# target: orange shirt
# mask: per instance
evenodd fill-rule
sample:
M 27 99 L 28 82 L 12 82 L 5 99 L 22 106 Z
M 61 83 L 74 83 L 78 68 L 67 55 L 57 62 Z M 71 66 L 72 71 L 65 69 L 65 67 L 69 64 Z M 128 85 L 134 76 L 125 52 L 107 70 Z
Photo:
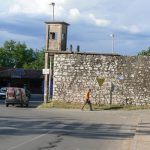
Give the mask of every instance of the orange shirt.
M 89 100 L 90 96 L 90 91 L 88 91 L 85 96 L 85 98 Z

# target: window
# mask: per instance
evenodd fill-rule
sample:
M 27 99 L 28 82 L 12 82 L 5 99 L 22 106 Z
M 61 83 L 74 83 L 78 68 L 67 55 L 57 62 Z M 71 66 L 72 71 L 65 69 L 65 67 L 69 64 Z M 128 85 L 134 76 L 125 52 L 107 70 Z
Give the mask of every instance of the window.
M 57 40 L 58 36 L 57 32 L 50 32 L 49 37 L 50 38 L 48 39 Z
M 65 40 L 65 34 L 63 32 L 62 36 L 62 40 Z

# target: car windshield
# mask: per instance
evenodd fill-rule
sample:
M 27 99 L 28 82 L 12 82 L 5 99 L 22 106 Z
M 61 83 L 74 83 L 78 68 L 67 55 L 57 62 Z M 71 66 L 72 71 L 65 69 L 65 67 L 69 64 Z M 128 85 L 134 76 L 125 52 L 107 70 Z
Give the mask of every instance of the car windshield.
M 0 89 L 0 92 L 6 92 L 7 89 L 4 87 Z

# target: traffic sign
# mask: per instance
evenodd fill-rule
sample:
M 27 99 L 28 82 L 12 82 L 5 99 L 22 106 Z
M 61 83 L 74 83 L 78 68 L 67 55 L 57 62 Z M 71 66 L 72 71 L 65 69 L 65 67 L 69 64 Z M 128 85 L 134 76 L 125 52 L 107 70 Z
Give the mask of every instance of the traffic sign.
M 103 84 L 105 80 L 105 78 L 99 78 L 97 77 L 96 79 L 100 87 L 104 85 Z
M 50 70 L 51 69 L 43 69 L 42 72 L 44 74 L 49 74 Z

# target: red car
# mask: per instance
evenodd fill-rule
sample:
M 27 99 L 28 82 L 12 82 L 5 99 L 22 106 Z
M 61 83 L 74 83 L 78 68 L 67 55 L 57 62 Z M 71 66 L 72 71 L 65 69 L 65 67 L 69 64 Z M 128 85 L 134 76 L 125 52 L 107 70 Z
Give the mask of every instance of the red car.
M 29 103 L 29 98 L 26 94 L 25 89 L 21 88 L 13 87 L 8 87 L 6 93 L 6 97 L 5 101 L 6 107 L 8 107 L 10 103 L 11 105 L 20 104 L 21 106 L 25 106 L 28 107 Z

